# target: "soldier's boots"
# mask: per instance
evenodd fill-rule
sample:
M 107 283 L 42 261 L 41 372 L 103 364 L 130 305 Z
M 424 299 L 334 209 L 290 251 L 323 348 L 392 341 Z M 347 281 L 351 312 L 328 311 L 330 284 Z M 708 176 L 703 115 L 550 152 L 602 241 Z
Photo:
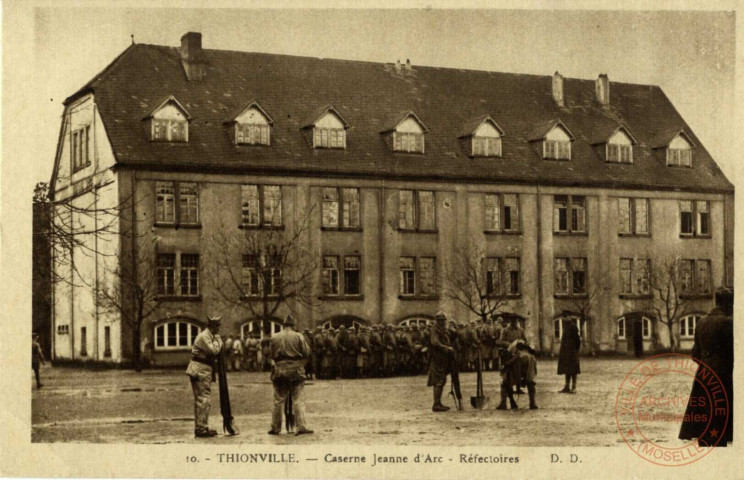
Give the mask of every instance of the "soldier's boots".
M 449 410 L 449 408 L 441 403 L 441 396 L 443 392 L 443 385 L 435 385 L 433 388 L 434 404 L 433 402 L 432 412 L 444 412 Z
M 536 389 L 536 385 L 534 384 L 528 384 L 529 404 L 529 408 L 533 410 L 540 408 L 536 405 L 535 401 Z
M 498 410 L 507 410 L 506 401 L 508 397 L 510 405 L 512 410 L 517 410 L 518 406 L 511 392 L 511 387 L 508 389 L 502 385 L 500 390 L 501 400 L 499 404 L 496 408 Z

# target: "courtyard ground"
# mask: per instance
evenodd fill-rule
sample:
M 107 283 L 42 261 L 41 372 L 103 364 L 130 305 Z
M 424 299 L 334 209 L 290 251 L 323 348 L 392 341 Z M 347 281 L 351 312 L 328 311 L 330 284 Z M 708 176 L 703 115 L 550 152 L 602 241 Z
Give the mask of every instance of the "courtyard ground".
M 496 372 L 484 372 L 484 389 L 491 402 L 488 410 L 474 410 L 470 405 L 470 396 L 475 394 L 475 373 L 460 374 L 465 410 L 434 414 L 431 410 L 431 388 L 426 388 L 426 376 L 351 380 L 311 381 L 305 388 L 308 423 L 316 432 L 311 436 L 268 436 L 272 391 L 268 373 L 231 372 L 228 377 L 233 410 L 241 435 L 233 437 L 221 435 L 213 439 L 195 439 L 193 435 L 193 398 L 189 382 L 183 370 L 151 370 L 140 373 L 124 370 L 93 371 L 76 368 L 48 367 L 42 370 L 43 388 L 32 392 L 32 442 L 157 443 L 200 443 L 301 444 L 306 443 L 396 445 L 614 446 L 624 442 L 616 429 L 615 406 L 618 389 L 627 372 L 636 364 L 635 359 L 613 358 L 584 358 L 576 395 L 557 394 L 563 385 L 563 378 L 556 375 L 556 360 L 539 360 L 538 365 L 537 410 L 529 410 L 526 394 L 518 398 L 519 411 L 497 411 L 500 378 Z M 678 423 L 654 425 L 645 433 L 660 444 L 677 445 Z M 213 384 L 211 426 L 222 433 L 217 384 Z M 670 395 L 688 395 L 691 382 L 677 380 L 663 386 Z M 451 407 L 453 402 L 445 393 L 444 403 Z

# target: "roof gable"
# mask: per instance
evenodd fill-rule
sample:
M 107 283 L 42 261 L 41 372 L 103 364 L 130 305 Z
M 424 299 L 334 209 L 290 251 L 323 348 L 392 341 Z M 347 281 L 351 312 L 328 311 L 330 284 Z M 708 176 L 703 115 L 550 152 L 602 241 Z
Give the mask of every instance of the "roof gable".
M 528 141 L 536 141 L 543 140 L 552 132 L 557 128 L 562 130 L 572 142 L 576 138 L 560 119 L 556 119 L 541 123 L 536 126 L 528 137 Z
M 241 109 L 235 114 L 230 117 L 230 119 L 224 123 L 257 123 L 251 120 L 251 117 L 256 114 L 262 115 L 268 125 L 273 125 L 274 122 L 270 115 L 255 101 L 251 101 L 247 106 Z
M 686 132 L 684 128 L 673 128 L 660 131 L 655 135 L 651 143 L 652 148 L 667 148 L 677 137 L 682 136 L 688 143 L 691 148 L 695 148 L 695 144 L 690 135 Z
M 638 142 L 625 125 L 621 124 L 619 125 L 614 125 L 598 126 L 590 135 L 590 141 L 592 145 L 606 144 L 611 142 L 614 137 L 620 133 L 625 135 L 629 139 L 631 144 L 635 146 Z
M 380 133 L 388 133 L 393 131 L 397 131 L 400 126 L 410 119 L 414 120 L 418 125 L 423 133 L 428 133 L 429 131 L 428 127 L 424 124 L 414 111 L 408 110 L 397 114 L 390 118 L 383 129 Z
M 338 111 L 332 104 L 328 104 L 315 111 L 311 115 L 301 128 L 311 128 L 316 126 L 326 115 L 331 114 L 338 118 L 343 125 L 343 129 L 349 129 L 350 125 L 348 121 Z
M 143 120 L 156 117 L 156 116 L 170 105 L 174 106 L 178 110 L 181 112 L 187 121 L 191 121 L 193 117 L 192 117 L 188 111 L 173 95 L 170 95 L 158 103 L 156 107 L 147 114 L 143 119 Z
M 490 115 L 482 115 L 466 121 L 457 137 L 461 138 L 475 135 L 483 125 L 484 123 L 489 124 L 497 131 L 499 136 L 504 136 L 504 131 L 493 119 Z

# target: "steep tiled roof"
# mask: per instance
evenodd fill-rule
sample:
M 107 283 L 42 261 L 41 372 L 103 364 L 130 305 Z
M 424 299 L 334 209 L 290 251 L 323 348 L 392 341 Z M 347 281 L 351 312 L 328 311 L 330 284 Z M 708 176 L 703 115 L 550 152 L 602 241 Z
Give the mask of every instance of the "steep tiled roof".
M 527 183 L 715 191 L 733 191 L 732 186 L 658 86 L 611 83 L 611 105 L 603 108 L 594 99 L 594 80 L 564 79 L 565 108 L 557 106 L 551 96 L 551 77 L 428 67 L 398 70 L 385 64 L 205 49 L 206 79 L 200 83 L 187 82 L 178 48 L 134 44 L 69 100 L 85 92 L 93 91 L 118 164 L 170 170 L 184 169 L 354 177 L 358 176 L 496 183 Z M 252 101 L 258 102 L 274 120 L 271 147 L 239 149 L 231 141 L 223 122 Z M 172 95 L 191 113 L 188 145 L 148 141 L 144 118 L 162 99 Z M 313 112 L 331 103 L 349 123 L 346 149 L 313 149 L 301 127 Z M 458 135 L 469 120 L 480 114 L 489 114 L 508 135 L 503 138 L 503 158 L 470 158 Z M 390 126 L 387 122 L 400 111 L 413 111 L 428 128 L 425 155 L 393 153 L 380 133 Z M 598 126 L 625 124 L 637 140 L 633 164 L 607 164 L 591 144 Z M 575 136 L 571 162 L 544 161 L 530 140 L 536 129 L 559 118 Z M 685 130 L 696 145 L 693 169 L 669 168 L 651 146 L 656 146 L 661 132 Z

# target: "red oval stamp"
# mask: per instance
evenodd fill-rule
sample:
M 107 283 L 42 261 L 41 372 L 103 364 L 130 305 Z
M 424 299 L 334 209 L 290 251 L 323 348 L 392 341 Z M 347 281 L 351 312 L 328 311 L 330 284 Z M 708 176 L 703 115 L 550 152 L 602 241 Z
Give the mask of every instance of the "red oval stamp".
M 731 406 L 726 388 L 714 370 L 688 355 L 669 353 L 650 357 L 640 362 L 628 372 L 618 390 L 615 411 L 618 430 L 627 446 L 640 457 L 654 464 L 665 466 L 680 466 L 690 464 L 703 458 L 725 437 Z

